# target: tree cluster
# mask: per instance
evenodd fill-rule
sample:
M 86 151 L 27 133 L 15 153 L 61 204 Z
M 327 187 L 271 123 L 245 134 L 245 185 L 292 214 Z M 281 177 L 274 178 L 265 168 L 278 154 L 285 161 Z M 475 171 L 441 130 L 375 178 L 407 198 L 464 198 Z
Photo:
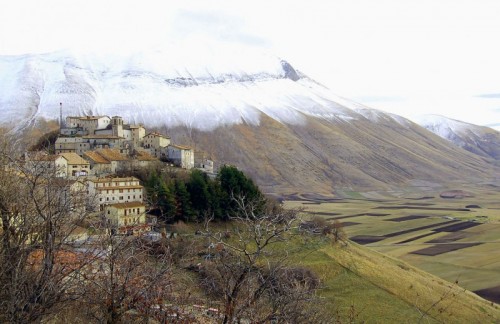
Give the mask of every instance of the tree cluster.
M 252 180 L 234 166 L 223 166 L 215 179 L 210 178 L 207 174 L 195 169 L 188 175 L 181 173 L 162 173 L 154 170 L 146 176 L 143 175 L 147 198 L 149 203 L 153 208 L 152 212 L 157 214 L 162 219 L 170 222 L 177 221 L 200 222 L 210 217 L 215 220 L 227 220 L 236 214 L 239 208 L 235 201 L 234 197 L 243 197 L 245 201 L 263 201 L 264 196 Z M 262 209 L 263 204 L 259 207 Z

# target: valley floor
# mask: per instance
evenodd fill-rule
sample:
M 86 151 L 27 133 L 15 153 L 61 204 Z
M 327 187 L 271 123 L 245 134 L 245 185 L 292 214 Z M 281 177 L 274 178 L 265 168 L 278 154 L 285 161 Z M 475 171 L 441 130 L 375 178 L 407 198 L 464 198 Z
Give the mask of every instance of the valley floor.
M 286 201 L 285 206 L 304 208 L 307 215 L 321 216 L 332 222 L 338 219 L 343 225 L 348 237 L 352 241 L 389 256 L 399 259 L 475 293 L 492 302 L 500 304 L 500 255 L 497 251 L 500 247 L 500 188 L 490 184 L 454 187 L 443 190 L 412 191 L 393 193 L 373 192 L 369 193 L 353 192 L 340 192 L 341 196 L 331 200 L 314 198 L 297 201 Z M 439 195 L 456 188 L 469 197 L 455 198 L 443 198 Z

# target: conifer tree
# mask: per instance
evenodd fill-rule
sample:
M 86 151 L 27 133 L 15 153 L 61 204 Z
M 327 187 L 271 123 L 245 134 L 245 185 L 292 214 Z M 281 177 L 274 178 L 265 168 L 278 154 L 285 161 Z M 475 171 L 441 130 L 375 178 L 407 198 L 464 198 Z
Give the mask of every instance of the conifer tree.
M 175 214 L 176 218 L 186 221 L 192 221 L 195 216 L 191 202 L 191 198 L 189 193 L 185 184 L 182 180 L 176 179 L 173 184 L 173 191 L 175 194 L 175 199 L 176 205 Z

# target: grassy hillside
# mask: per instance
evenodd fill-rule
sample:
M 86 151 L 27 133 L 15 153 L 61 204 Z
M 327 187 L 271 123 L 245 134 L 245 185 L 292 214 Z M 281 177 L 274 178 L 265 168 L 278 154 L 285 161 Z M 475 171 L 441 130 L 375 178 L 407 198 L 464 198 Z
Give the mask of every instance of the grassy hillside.
M 309 266 L 322 275 L 326 288 L 321 293 L 333 307 L 337 307 L 344 318 L 348 317 L 353 307 L 357 319 L 371 323 L 415 323 L 421 320 L 425 323 L 441 322 L 452 323 L 491 323 L 500 321 L 500 310 L 498 305 L 492 306 L 492 304 L 467 291 L 455 284 L 447 282 L 398 260 L 394 259 L 353 243 L 349 242 L 347 246 L 338 246 L 324 245 L 320 250 L 303 259 L 303 264 Z

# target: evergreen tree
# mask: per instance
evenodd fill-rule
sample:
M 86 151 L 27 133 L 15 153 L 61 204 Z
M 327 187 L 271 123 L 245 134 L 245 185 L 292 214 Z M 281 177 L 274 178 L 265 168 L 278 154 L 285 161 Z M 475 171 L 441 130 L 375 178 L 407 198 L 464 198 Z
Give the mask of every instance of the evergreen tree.
M 175 214 L 176 218 L 186 221 L 190 221 L 195 220 L 195 214 L 192 207 L 191 198 L 186 186 L 185 182 L 179 179 L 176 179 L 173 184 L 173 192 L 175 193 L 176 207 Z
M 189 181 L 187 185 L 187 189 L 189 193 L 191 198 L 192 206 L 197 216 L 198 220 L 202 220 L 206 214 L 211 212 L 210 207 L 210 193 L 208 187 L 208 179 L 207 175 L 202 172 L 198 170 L 193 170 L 190 177 Z
M 175 201 L 174 196 L 163 179 L 160 178 L 156 172 L 152 172 L 149 177 L 145 184 L 146 189 L 147 199 L 154 212 L 158 213 L 164 220 L 168 220 L 175 217 Z
M 224 196 L 219 182 L 208 178 L 208 189 L 210 196 L 210 209 L 215 219 L 227 220 L 227 215 L 228 214 L 224 213 L 222 203 Z
M 175 197 L 169 189 L 165 182 L 161 179 L 158 194 L 158 202 L 157 206 L 160 212 L 160 215 L 166 220 L 170 220 L 174 218 L 176 214 L 176 206 Z
M 230 214 L 234 213 L 238 207 L 235 202 L 234 198 L 244 199 L 245 203 L 254 202 L 259 202 L 261 206 L 258 206 L 257 211 L 263 211 L 263 203 L 265 200 L 261 192 L 251 179 L 247 177 L 244 173 L 233 166 L 224 165 L 219 171 L 218 179 L 222 192 L 222 199 L 221 204 L 227 211 Z

